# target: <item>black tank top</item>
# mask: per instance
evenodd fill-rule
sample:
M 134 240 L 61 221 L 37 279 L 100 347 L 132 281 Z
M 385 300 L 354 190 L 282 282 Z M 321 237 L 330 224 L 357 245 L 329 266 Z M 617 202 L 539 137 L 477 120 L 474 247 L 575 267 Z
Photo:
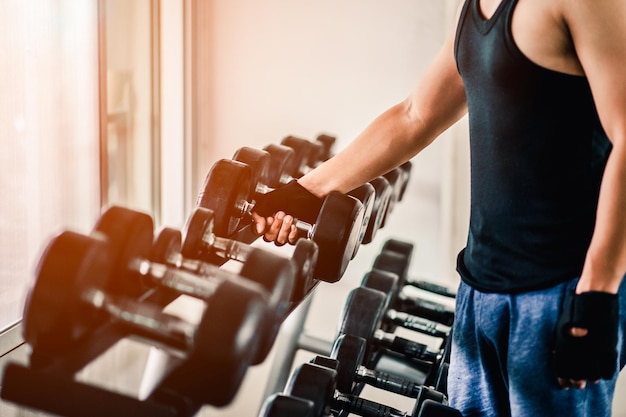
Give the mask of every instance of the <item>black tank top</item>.
M 511 20 L 517 0 L 503 0 L 492 17 L 487 20 L 482 17 L 477 0 L 466 0 L 458 25 L 455 44 L 455 58 L 465 86 L 469 112 L 471 163 L 471 213 L 467 246 L 459 255 L 457 268 L 463 280 L 480 291 L 495 292 L 517 292 L 545 288 L 580 275 L 593 230 L 601 177 L 611 146 L 600 124 L 587 79 L 550 70 L 533 63 L 518 49 L 512 37 Z

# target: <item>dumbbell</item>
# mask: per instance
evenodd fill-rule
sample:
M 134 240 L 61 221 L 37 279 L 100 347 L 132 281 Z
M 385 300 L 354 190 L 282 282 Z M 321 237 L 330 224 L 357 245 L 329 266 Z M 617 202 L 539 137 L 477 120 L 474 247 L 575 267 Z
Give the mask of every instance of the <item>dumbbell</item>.
M 94 231 L 104 234 L 114 248 L 118 248 L 114 262 L 116 275 L 126 288 L 124 294 L 142 295 L 146 290 L 146 285 L 167 287 L 187 295 L 204 299 L 210 296 L 216 284 L 241 277 L 258 284 L 265 290 L 268 313 L 264 316 L 263 325 L 259 334 L 259 349 L 255 360 L 255 364 L 264 360 L 272 346 L 281 324 L 289 309 L 289 303 L 295 278 L 295 268 L 289 260 L 275 254 L 259 250 L 251 252 L 238 275 L 229 272 L 214 265 L 184 258 L 180 255 L 181 249 L 181 236 L 179 231 L 166 228 L 162 230 L 153 245 L 153 219 L 145 213 L 118 206 L 112 206 L 102 213 L 94 227 Z M 159 262 L 151 261 L 150 257 L 159 258 Z M 183 266 L 186 270 L 178 267 Z
M 267 294 L 267 303 L 270 314 L 266 315 L 263 331 L 259 332 L 259 348 L 254 364 L 264 361 L 272 347 L 282 323 L 289 311 L 291 297 L 295 274 L 293 267 L 287 259 L 272 253 L 252 247 L 247 253 L 239 275 L 234 274 L 215 265 L 195 259 L 185 258 L 181 251 L 182 239 L 180 231 L 169 227 L 164 227 L 158 233 L 150 255 L 150 262 L 142 262 L 141 274 L 147 277 L 157 285 L 163 285 L 163 280 L 168 285 L 173 282 L 174 288 L 188 295 L 194 296 L 194 292 L 198 292 L 202 286 L 207 287 L 206 280 L 218 280 L 232 279 L 239 276 L 252 281 L 262 286 Z M 167 278 L 154 278 L 162 275 Z
M 412 286 L 439 295 L 450 298 L 456 298 L 456 293 L 443 286 L 424 280 L 411 280 L 408 276 L 409 264 L 411 256 L 399 251 L 389 250 L 382 250 L 375 259 L 372 268 L 392 272 L 398 275 L 401 287 L 408 286 Z
M 364 208 L 364 213 L 362 227 L 359 237 L 359 244 L 355 246 L 355 252 L 352 257 L 353 259 L 361 243 L 370 243 L 382 221 L 379 211 L 381 207 L 385 208 L 388 201 L 383 200 L 389 198 L 390 190 L 377 182 L 378 183 L 366 183 L 347 193 L 361 202 Z M 266 151 L 247 147 L 242 147 L 237 150 L 233 156 L 233 160 L 246 164 L 251 168 L 255 187 L 254 196 L 264 195 L 274 189 L 268 185 L 271 181 L 270 176 L 271 155 Z
M 400 354 L 422 365 L 426 370 L 430 371 L 434 363 L 440 363 L 442 356 L 441 350 L 436 352 L 429 350 L 428 346 L 420 343 L 396 336 L 381 329 L 380 324 L 384 317 L 387 305 L 386 295 L 380 291 L 364 287 L 357 287 L 350 291 L 341 315 L 338 328 L 337 337 L 343 334 L 364 338 L 367 342 L 367 347 L 365 357 L 366 364 L 381 349 L 383 349 Z
M 322 161 L 322 154 L 324 150 L 323 144 L 319 142 L 312 142 L 306 139 L 293 136 L 287 136 L 281 140 L 281 145 L 289 147 L 294 150 L 296 163 L 293 171 L 288 173 L 293 177 L 300 177 L 307 173 Z
M 312 401 L 278 393 L 275 393 L 268 397 L 264 402 L 258 415 L 258 417 L 316 417 L 315 412 L 315 406 Z
M 337 373 L 336 386 L 340 392 L 349 394 L 354 392 L 355 384 L 364 383 L 380 389 L 416 399 L 420 403 L 427 398 L 447 405 L 447 398 L 440 392 L 417 383 L 385 372 L 369 369 L 363 365 L 365 357 L 366 345 L 365 339 L 358 337 L 344 334 L 339 336 L 334 342 L 331 352 L 330 357 L 337 360 Z
M 399 278 L 397 274 L 383 270 L 373 269 L 365 274 L 360 286 L 376 289 L 383 292 L 388 295 L 388 304 L 389 308 L 440 323 L 446 326 L 452 326 L 454 319 L 454 311 L 443 304 L 413 296 L 408 296 L 402 293 L 399 283 Z M 387 331 L 394 331 L 394 326 L 382 327 Z
M 336 392 L 336 385 L 337 371 L 314 364 L 304 363 L 297 368 L 291 376 L 284 391 L 286 395 L 311 401 L 314 407 L 314 417 L 325 417 L 331 413 L 335 415 L 342 412 L 346 412 L 365 417 L 378 417 L 382 416 L 395 417 L 462 417 L 459 411 L 438 402 L 428 399 L 421 401 L 416 401 L 413 409 L 409 414 L 379 403 L 356 396 L 348 394 Z M 293 417 L 299 417 L 294 412 Z
M 321 134 L 317 136 L 316 141 L 317 142 L 322 144 L 322 148 L 323 150 L 320 156 L 320 160 L 324 161 L 329 160 L 332 155 L 332 149 L 336 141 L 336 137 L 325 134 Z
M 262 250 L 239 241 L 216 236 L 213 232 L 214 224 L 214 215 L 211 210 L 201 207 L 196 207 L 188 218 L 183 231 L 184 238 L 181 251 L 183 257 L 191 259 L 197 259 L 210 262 L 212 254 L 225 259 L 246 262 L 252 253 Z M 295 301 L 302 300 L 314 286 L 317 281 L 313 276 L 313 272 L 318 256 L 318 245 L 311 240 L 300 238 L 295 244 L 291 259 L 296 267 L 296 274 L 290 300 Z
M 95 233 L 89 236 L 65 230 L 50 241 L 38 263 L 35 282 L 30 289 L 25 307 L 23 324 L 24 338 L 35 351 L 42 349 L 52 355 L 66 353 L 82 341 L 94 336 L 101 326 L 112 322 L 125 332 L 162 347 L 184 360 L 167 378 L 177 379 L 184 374 L 177 387 L 203 403 L 219 406 L 229 403 L 236 393 L 257 349 L 256 333 L 267 310 L 265 293 L 259 286 L 244 280 L 224 280 L 212 286 L 210 298 L 198 324 L 192 324 L 175 316 L 163 313 L 161 307 L 141 301 L 127 294 L 119 284 L 129 277 L 117 275 L 119 260 L 127 256 L 119 253 L 130 249 L 113 245 L 103 234 Z M 133 256 L 132 250 L 127 255 Z
M 355 198 L 336 192 L 331 192 L 324 200 L 318 216 L 314 225 L 299 221 L 294 222 L 297 228 L 319 246 L 318 261 L 315 266 L 314 278 L 329 282 L 336 282 L 342 277 L 358 243 L 363 217 L 363 205 Z M 241 219 L 249 217 L 254 208 L 254 202 L 249 201 L 253 195 L 252 171 L 248 165 L 232 160 L 223 159 L 216 162 L 208 173 L 198 199 L 198 206 L 208 208 L 214 211 L 215 219 L 215 233 L 223 237 L 236 229 Z

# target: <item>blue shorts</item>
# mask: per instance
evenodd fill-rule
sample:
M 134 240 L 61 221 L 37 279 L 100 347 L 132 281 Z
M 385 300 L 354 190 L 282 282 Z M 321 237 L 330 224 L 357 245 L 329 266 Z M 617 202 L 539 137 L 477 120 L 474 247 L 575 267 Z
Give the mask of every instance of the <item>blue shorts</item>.
M 556 375 L 550 364 L 551 345 L 558 315 L 566 293 L 576 285 L 577 279 L 547 289 L 517 294 L 482 293 L 462 282 L 458 292 L 448 384 L 450 404 L 461 411 L 464 417 L 486 416 L 501 417 L 562 417 L 605 417 L 610 416 L 617 375 L 610 381 L 602 380 L 597 384 L 588 383 L 585 389 L 560 389 Z M 624 337 L 626 333 L 626 278 L 620 288 L 620 323 L 619 344 L 620 370 L 624 367 L 626 360 L 626 349 Z

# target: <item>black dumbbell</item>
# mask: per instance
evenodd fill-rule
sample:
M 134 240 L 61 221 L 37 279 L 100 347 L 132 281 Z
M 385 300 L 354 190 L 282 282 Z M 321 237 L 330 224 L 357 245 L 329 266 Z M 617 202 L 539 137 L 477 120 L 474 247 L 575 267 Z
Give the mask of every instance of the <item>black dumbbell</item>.
M 430 371 L 433 365 L 441 361 L 442 354 L 441 350 L 436 352 L 429 350 L 428 346 L 417 342 L 405 339 L 384 331 L 379 327 L 385 315 L 387 304 L 387 297 L 383 292 L 369 288 L 359 287 L 350 291 L 341 315 L 337 336 L 345 334 L 363 338 L 367 341 L 366 362 L 381 349 L 398 353 L 422 365 L 425 370 Z
M 416 401 L 412 412 L 406 413 L 379 403 L 349 394 L 336 392 L 336 386 L 337 370 L 309 363 L 304 363 L 297 368 L 291 376 L 284 391 L 287 395 L 311 401 L 314 405 L 314 417 L 324 417 L 332 413 L 334 415 L 345 412 L 365 417 L 378 417 L 382 416 L 395 417 L 462 417 L 459 411 L 438 402 L 426 398 L 422 402 Z
M 269 177 L 271 158 L 270 154 L 266 151 L 247 147 L 242 147 L 235 152 L 233 160 L 244 163 L 250 167 L 252 171 L 253 180 L 255 185 L 254 198 L 258 198 L 259 195 L 263 195 L 273 190 L 269 185 L 270 178 Z M 353 259 L 366 236 L 371 236 L 376 232 L 371 228 L 379 227 L 379 223 L 372 216 L 373 211 L 378 199 L 386 197 L 383 189 L 380 196 L 376 195 L 376 189 L 371 183 L 366 183 L 347 193 L 347 194 L 357 199 L 363 204 L 364 212 L 362 227 L 357 244 L 351 259 Z M 386 203 L 377 202 L 379 206 Z
M 262 149 L 269 154 L 270 160 L 269 159 L 268 178 L 266 184 L 272 188 L 277 188 L 288 183 L 296 178 L 290 174 L 296 170 L 297 162 L 295 152 L 292 148 L 278 144 L 269 144 Z M 238 154 L 235 155 L 239 158 Z
M 361 286 L 375 289 L 384 292 L 388 297 L 388 303 L 389 307 L 397 311 L 420 317 L 440 323 L 446 326 L 452 326 L 454 319 L 454 311 L 443 304 L 417 297 L 404 295 L 399 284 L 399 278 L 396 273 L 377 269 L 373 269 L 366 273 L 361 283 Z M 395 326 L 387 326 L 383 325 L 383 329 L 390 332 L 395 330 Z
M 258 415 L 258 417 L 316 417 L 315 412 L 315 406 L 312 401 L 299 398 L 278 393 L 275 393 L 268 397 L 264 402 Z
M 194 291 L 204 297 L 206 293 L 201 289 L 209 286 L 208 296 L 213 281 L 241 277 L 252 281 L 262 286 L 268 295 L 266 300 L 270 314 L 265 317 L 266 323 L 259 335 L 259 348 L 254 364 L 264 361 L 272 347 L 282 323 L 289 311 L 295 274 L 293 267 L 287 259 L 272 253 L 255 248 L 250 248 L 246 255 L 241 271 L 236 275 L 215 265 L 195 259 L 185 258 L 181 251 L 182 239 L 180 231 L 169 227 L 163 227 L 157 235 L 150 257 L 150 262 L 142 262 L 140 267 L 142 275 L 160 285 L 169 285 L 181 292 L 194 296 Z
M 168 287 L 187 295 L 205 299 L 210 296 L 215 285 L 225 280 L 243 278 L 260 285 L 266 292 L 266 301 L 269 311 L 264 317 L 262 331 L 258 332 L 260 341 L 255 363 L 259 363 L 264 360 L 272 346 L 281 324 L 289 309 L 289 303 L 295 279 L 295 268 L 289 260 L 275 254 L 259 250 L 251 252 L 238 275 L 234 274 L 211 264 L 183 258 L 181 254 L 181 235 L 179 231 L 169 228 L 164 228 L 153 244 L 153 220 L 148 214 L 123 207 L 113 206 L 101 214 L 93 230 L 105 235 L 113 247 L 121 249 L 116 252 L 116 274 L 127 288 L 132 285 L 131 294 L 144 293 L 147 285 Z M 150 257 L 161 261 L 155 263 Z M 144 279 L 132 279 L 139 276 Z
M 159 346 L 164 346 L 183 360 L 175 372 L 185 374 L 186 378 L 178 387 L 204 403 L 219 406 L 229 403 L 236 393 L 257 349 L 257 338 L 253 329 L 258 329 L 267 310 L 265 303 L 266 294 L 258 285 L 242 280 L 225 280 L 214 286 L 199 323 L 193 324 L 163 312 L 161 307 L 140 301 L 128 295 L 120 284 L 125 277 L 116 275 L 118 260 L 133 254 L 129 248 L 115 247 L 102 234 L 96 233 L 89 236 L 65 230 L 48 244 L 37 266 L 36 279 L 29 292 L 24 314 L 24 338 L 35 350 L 42 349 L 50 354 L 62 354 L 93 335 L 105 323 L 114 323 L 123 331 Z M 118 254 L 128 250 L 128 254 Z
M 322 148 L 323 150 L 320 156 L 320 160 L 324 161 L 329 160 L 333 153 L 332 149 L 336 141 L 336 137 L 325 134 L 321 134 L 317 136 L 316 141 L 317 142 L 322 144 Z
M 188 219 L 183 229 L 184 238 L 181 252 L 183 257 L 191 259 L 197 259 L 205 261 L 211 261 L 211 256 L 215 255 L 224 259 L 246 262 L 252 253 L 262 250 L 239 241 L 216 236 L 213 232 L 214 222 L 214 215 L 211 210 L 201 207 L 195 207 Z M 311 240 L 300 238 L 296 243 L 291 258 L 296 268 L 297 273 L 293 285 L 293 290 L 291 294 L 291 301 L 298 301 L 303 299 L 314 286 L 317 281 L 312 275 L 318 258 L 318 245 Z
M 363 205 L 355 198 L 336 192 L 331 192 L 324 200 L 318 216 L 314 225 L 299 221 L 295 222 L 296 227 L 310 239 L 317 243 L 319 250 L 314 272 L 314 278 L 329 282 L 336 282 L 342 277 L 358 243 L 363 217 Z M 251 168 L 247 165 L 236 161 L 222 159 L 214 164 L 207 176 L 198 200 L 198 205 L 213 210 L 215 217 L 215 234 L 222 236 L 235 229 L 242 218 L 249 217 L 254 208 L 254 202 L 250 202 L 253 192 Z
M 358 337 L 344 334 L 339 336 L 333 345 L 330 356 L 337 360 L 337 377 L 336 382 L 337 388 L 340 392 L 349 394 L 354 392 L 355 384 L 363 383 L 391 392 L 416 399 L 420 403 L 426 399 L 430 399 L 447 405 L 447 398 L 442 393 L 413 381 L 381 371 L 369 369 L 363 365 L 365 357 L 366 343 L 365 339 Z
M 321 163 L 324 150 L 323 144 L 319 142 L 312 142 L 306 139 L 293 136 L 287 136 L 281 140 L 281 145 L 294 149 L 296 162 L 294 171 L 288 173 L 293 177 L 297 178 L 307 173 Z
M 375 259 L 372 268 L 393 272 L 398 275 L 401 287 L 406 286 L 412 286 L 439 295 L 450 298 L 456 298 L 456 293 L 445 287 L 425 280 L 417 280 L 409 279 L 408 275 L 409 265 L 411 255 L 399 251 L 391 250 L 382 250 Z

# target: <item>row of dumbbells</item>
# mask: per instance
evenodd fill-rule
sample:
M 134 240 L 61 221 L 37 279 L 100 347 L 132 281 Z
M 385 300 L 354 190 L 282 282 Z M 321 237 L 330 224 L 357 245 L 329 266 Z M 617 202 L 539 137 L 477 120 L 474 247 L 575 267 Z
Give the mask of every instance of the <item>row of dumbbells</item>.
M 309 363 L 301 365 L 292 375 L 283 393 L 274 395 L 267 399 L 259 417 L 307 416 L 320 417 L 329 415 L 338 416 L 352 414 L 364 416 L 414 416 L 431 417 L 460 416 L 459 412 L 447 406 L 446 383 L 450 344 L 450 327 L 454 318 L 453 311 L 442 304 L 407 295 L 399 296 L 406 285 L 417 286 L 444 297 L 454 297 L 454 293 L 431 282 L 406 279 L 413 246 L 409 243 L 391 239 L 386 242 L 374 262 L 372 270 L 365 275 L 360 286 L 351 291 L 345 304 L 339 324 L 338 335 L 333 344 L 329 357 L 318 356 Z M 414 409 L 408 414 L 384 405 L 357 396 L 364 384 L 415 399 Z M 399 374 L 376 370 L 376 364 L 384 354 L 401 357 L 417 368 L 424 376 L 418 380 Z M 397 336 L 393 333 L 398 325 L 440 339 L 439 349 L 431 350 L 427 345 Z
M 243 148 L 236 154 L 243 159 L 255 155 L 259 163 L 230 160 L 218 161 L 211 169 L 199 195 L 198 202 L 182 230 L 166 227 L 155 233 L 153 218 L 149 214 L 118 206 L 111 207 L 102 213 L 89 235 L 65 230 L 50 241 L 40 259 L 25 307 L 23 326 L 24 338 L 34 351 L 42 351 L 52 356 L 67 354 L 89 337 L 96 337 L 100 326 L 113 323 L 125 333 L 166 349 L 182 361 L 166 377 L 162 385 L 176 390 L 198 403 L 221 406 L 229 403 L 235 395 L 249 366 L 263 362 L 272 347 L 281 324 L 291 309 L 308 294 L 318 280 L 333 282 L 341 279 L 347 263 L 353 257 L 367 230 L 374 232 L 369 222 L 364 222 L 367 205 L 370 209 L 386 195 L 396 200 L 401 197 L 389 191 L 368 193 L 363 201 L 337 193 L 326 198 L 315 225 L 300 225 L 308 231 L 304 239 L 299 239 L 290 258 L 228 238 L 246 224 L 245 220 L 267 172 L 287 178 L 297 171 L 278 170 L 271 162 L 278 160 L 282 166 L 295 157 L 296 149 L 282 151 L 288 156 L 267 158 L 268 152 Z M 199 321 L 192 323 L 163 311 L 163 305 L 150 301 L 148 294 L 155 291 L 164 291 L 176 296 L 184 295 L 203 300 L 205 307 Z M 220 267 L 216 259 L 241 261 L 241 270 L 235 274 Z M 319 138 L 308 149 L 324 149 Z M 406 183 L 398 182 L 397 192 Z M 323 159 L 319 150 L 316 163 Z M 305 152 L 308 161 L 316 160 Z

